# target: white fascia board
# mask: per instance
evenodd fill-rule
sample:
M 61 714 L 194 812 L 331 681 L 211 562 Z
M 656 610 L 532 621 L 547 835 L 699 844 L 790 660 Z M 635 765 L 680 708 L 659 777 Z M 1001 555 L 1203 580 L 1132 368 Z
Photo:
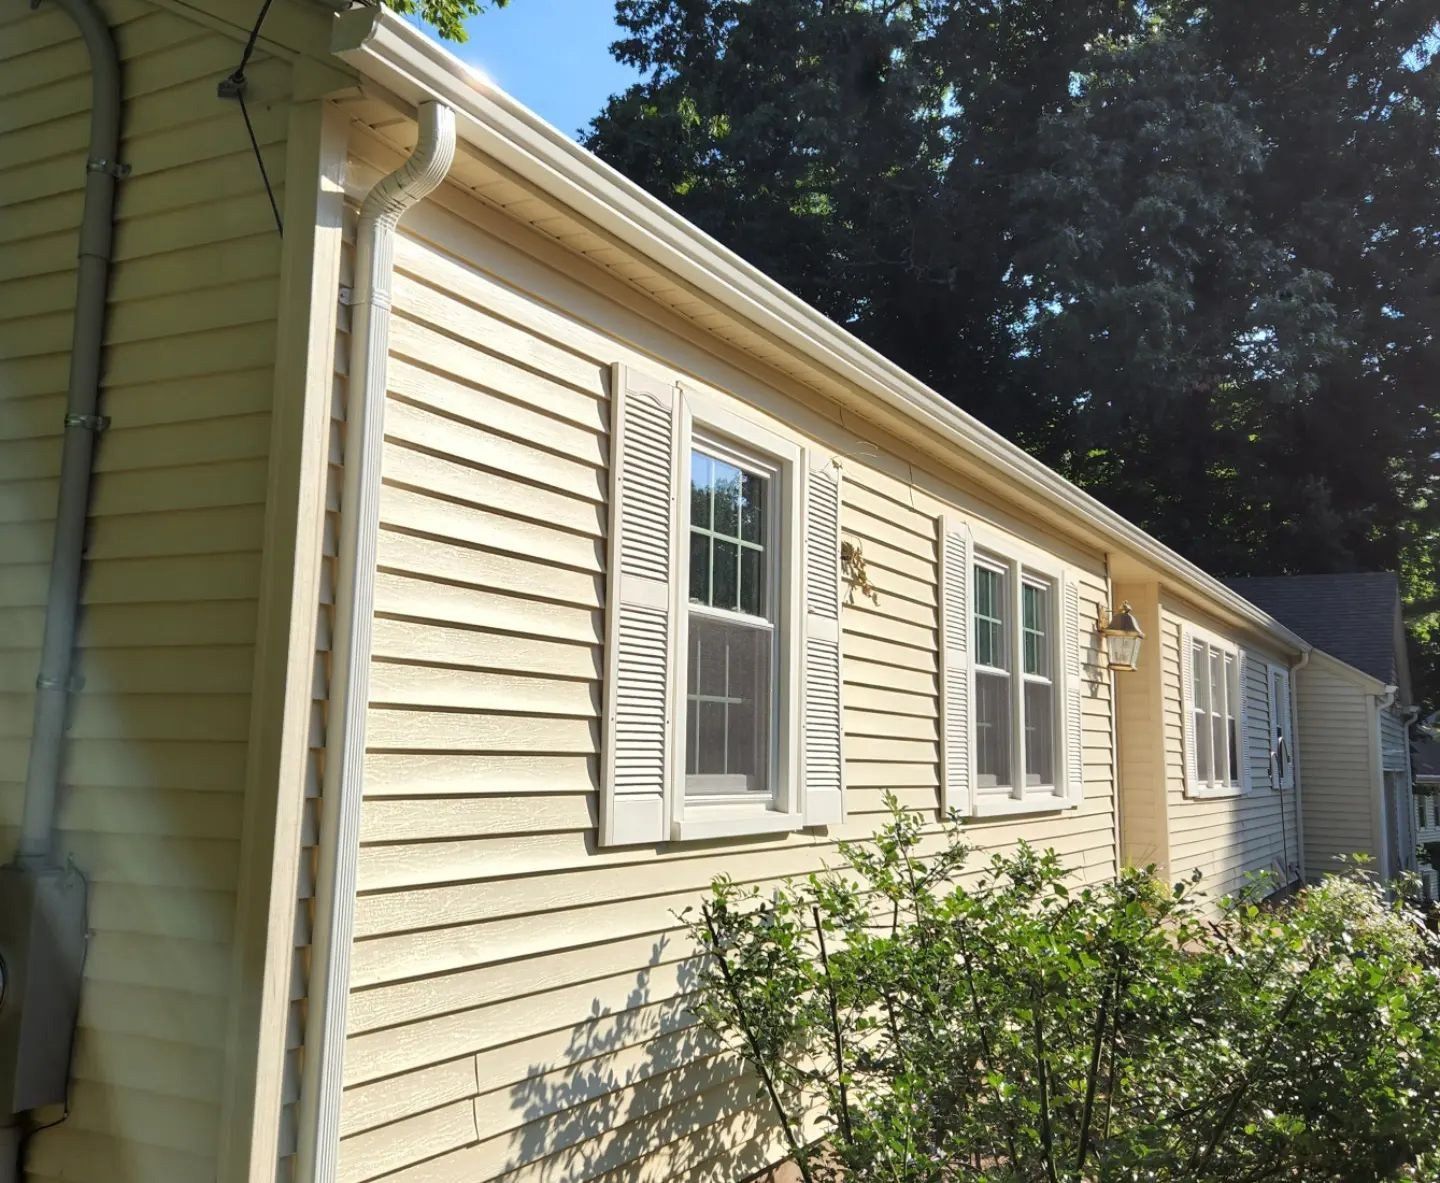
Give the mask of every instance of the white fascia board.
M 1308 653 L 1310 644 L 1212 576 L 1095 499 L 875 351 L 693 225 L 503 91 L 415 27 L 385 9 L 365 7 L 337 17 L 331 52 L 411 106 L 435 97 L 455 108 L 459 138 L 616 238 L 660 268 L 683 279 L 756 328 L 893 409 L 963 453 L 971 463 L 1069 512 L 1118 548 L 1139 557 L 1164 577 L 1199 594 L 1246 624 L 1277 639 L 1291 653 Z

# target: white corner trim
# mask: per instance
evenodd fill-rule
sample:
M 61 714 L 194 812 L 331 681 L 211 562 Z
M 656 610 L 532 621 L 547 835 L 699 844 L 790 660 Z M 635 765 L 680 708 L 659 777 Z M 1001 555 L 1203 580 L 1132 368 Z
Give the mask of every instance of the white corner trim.
M 695 286 L 742 319 L 929 431 L 999 478 L 1059 506 L 1120 547 L 1139 556 L 1167 578 L 1196 591 L 1251 626 L 1277 638 L 1290 652 L 1307 652 L 1310 644 L 1221 582 L 1086 493 L 878 353 L 696 227 L 521 104 L 403 19 L 380 8 L 357 8 L 337 17 L 332 42 L 334 55 L 406 103 L 436 98 L 456 106 L 460 138 L 665 270 Z
M 297 1183 L 333 1183 L 338 1163 L 340 1106 L 354 914 L 371 650 L 388 351 L 394 233 L 403 214 L 443 182 L 455 155 L 454 112 L 439 102 L 423 102 L 419 109 L 419 138 L 412 156 L 374 186 L 362 205 L 357 229 L 345 447 L 328 721 L 298 1138 Z

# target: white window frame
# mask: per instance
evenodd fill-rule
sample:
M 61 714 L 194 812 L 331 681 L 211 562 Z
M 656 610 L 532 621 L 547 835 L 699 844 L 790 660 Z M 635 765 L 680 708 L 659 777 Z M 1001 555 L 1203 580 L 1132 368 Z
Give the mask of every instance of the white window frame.
M 802 540 L 801 491 L 803 448 L 735 411 L 719 399 L 687 388 L 681 401 L 676 521 L 680 543 L 676 557 L 675 639 L 675 758 L 670 807 L 672 840 L 689 840 L 784 832 L 801 828 L 804 823 L 800 791 L 801 619 Z M 771 791 L 767 794 L 747 791 L 698 795 L 686 793 L 690 613 L 694 612 L 729 622 L 741 622 L 771 629 L 773 682 Z M 767 550 L 766 591 L 771 620 L 689 603 L 689 565 L 691 454 L 695 447 L 767 475 L 772 487 L 766 510 Z
M 1267 667 L 1267 688 L 1269 703 L 1271 734 L 1270 738 L 1271 750 L 1270 771 L 1272 787 L 1282 790 L 1294 789 L 1296 782 L 1297 755 L 1294 727 L 1293 677 L 1288 666 L 1269 663 Z M 1276 752 L 1277 742 L 1282 735 L 1288 759 L 1282 771 L 1277 769 Z
M 981 531 L 976 535 L 970 557 L 965 623 L 973 659 L 971 703 L 973 731 L 978 721 L 978 677 L 985 674 L 1008 676 L 1011 717 L 1010 754 L 1011 785 L 986 788 L 979 786 L 979 733 L 973 743 L 974 783 L 971 817 L 988 817 L 1059 811 L 1077 803 L 1067 790 L 1064 763 L 1066 756 L 1065 718 L 1066 678 L 1063 605 L 1066 573 L 1064 567 L 1045 556 Z M 1006 614 L 1004 642 L 1012 668 L 1008 671 L 980 664 L 974 629 L 976 586 L 975 567 L 987 567 L 1005 574 Z M 1026 785 L 1024 688 L 1028 682 L 1047 682 L 1051 687 L 1051 776 L 1049 784 Z M 1048 640 L 1050 677 L 1024 674 L 1023 587 L 1028 581 L 1049 591 Z
M 1193 798 L 1208 799 L 1239 797 L 1248 791 L 1248 743 L 1245 705 L 1246 687 L 1244 658 L 1238 645 L 1204 629 L 1188 626 L 1182 630 L 1181 679 L 1186 681 L 1186 670 L 1191 670 L 1190 684 L 1182 686 L 1184 717 L 1182 724 L 1184 745 L 1195 749 L 1186 753 L 1186 795 Z M 1213 709 L 1214 688 L 1210 684 L 1211 654 L 1220 656 L 1225 695 L 1226 735 L 1233 735 L 1236 779 L 1230 779 L 1227 759 L 1225 779 L 1216 778 L 1213 745 L 1214 721 L 1221 714 Z M 1193 672 L 1194 649 L 1196 645 L 1204 646 L 1206 655 L 1204 665 L 1209 701 L 1206 707 L 1206 732 L 1203 742 L 1210 750 L 1211 778 L 1201 780 L 1199 754 L 1201 741 L 1195 715 L 1200 708 L 1195 700 Z M 1227 725 L 1233 721 L 1233 734 Z

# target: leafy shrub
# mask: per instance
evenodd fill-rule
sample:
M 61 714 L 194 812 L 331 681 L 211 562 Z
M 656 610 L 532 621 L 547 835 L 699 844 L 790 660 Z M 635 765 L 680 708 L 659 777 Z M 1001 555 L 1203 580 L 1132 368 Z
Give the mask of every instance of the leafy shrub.
M 1338 876 L 1270 907 L 1244 894 L 1207 915 L 1195 881 L 1168 889 L 1146 872 L 1128 871 L 1102 886 L 1072 887 L 1057 856 L 1024 846 L 960 880 L 969 852 L 954 826 L 940 843 L 892 802 L 892 819 L 872 842 L 842 845 L 843 867 L 786 886 L 770 898 L 721 878 L 703 907 L 685 917 L 707 960 L 695 1009 L 749 1063 L 807 1181 L 930 1183 L 1109 1180 L 1342 1181 L 1433 1179 L 1440 1156 L 1440 985 L 1432 936 L 1361 873 Z

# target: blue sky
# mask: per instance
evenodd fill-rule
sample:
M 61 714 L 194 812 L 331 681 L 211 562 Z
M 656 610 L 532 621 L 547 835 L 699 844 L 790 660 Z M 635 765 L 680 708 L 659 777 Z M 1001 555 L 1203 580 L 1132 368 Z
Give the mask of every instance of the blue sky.
M 467 22 L 468 42 L 448 47 L 467 62 L 484 70 L 497 84 L 570 136 L 586 126 L 608 98 L 637 79 L 636 73 L 613 60 L 607 47 L 618 37 L 613 0 L 512 0 L 506 8 L 490 11 Z

